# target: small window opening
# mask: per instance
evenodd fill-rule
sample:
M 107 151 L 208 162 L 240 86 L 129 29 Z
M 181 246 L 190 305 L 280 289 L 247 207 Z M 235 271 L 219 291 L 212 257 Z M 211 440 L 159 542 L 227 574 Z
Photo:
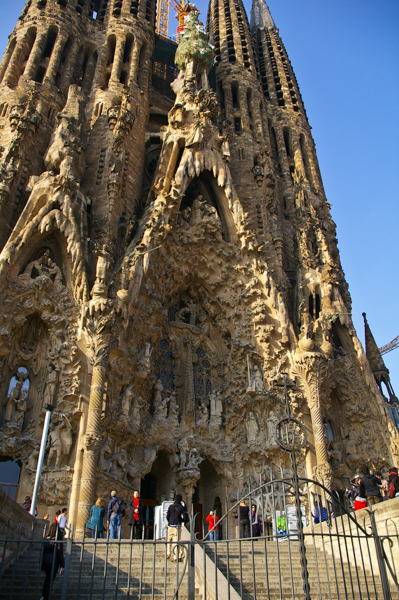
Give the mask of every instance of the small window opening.
M 240 132 L 241 130 L 241 119 L 239 117 L 235 117 L 234 120 L 235 132 Z
M 238 89 L 238 88 L 236 84 L 233 84 L 232 87 L 232 97 L 233 109 L 239 109 Z
M 286 151 L 288 157 L 292 157 L 290 143 L 290 136 L 288 127 L 283 129 L 283 134 Z

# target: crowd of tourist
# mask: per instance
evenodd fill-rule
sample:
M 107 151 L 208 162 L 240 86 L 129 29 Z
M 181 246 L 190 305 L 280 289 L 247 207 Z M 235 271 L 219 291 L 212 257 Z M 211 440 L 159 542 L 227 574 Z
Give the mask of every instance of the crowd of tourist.
M 389 471 L 388 478 L 383 477 L 381 471 L 371 471 L 366 465 L 360 473 L 355 474 L 351 482 L 351 486 L 347 487 L 345 494 L 349 501 L 350 507 L 356 511 L 379 503 L 393 498 L 399 495 L 399 483 L 398 468 L 392 467 Z

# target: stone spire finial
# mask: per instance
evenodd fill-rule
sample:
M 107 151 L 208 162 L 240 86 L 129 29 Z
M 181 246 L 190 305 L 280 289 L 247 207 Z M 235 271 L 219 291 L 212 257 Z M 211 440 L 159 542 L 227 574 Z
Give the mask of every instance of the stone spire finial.
M 265 0 L 253 0 L 252 4 L 251 13 L 251 21 L 250 25 L 252 30 L 260 28 L 266 27 L 270 29 L 275 28 L 275 24 L 270 12 L 270 10 Z
M 389 372 L 385 364 L 379 349 L 376 343 L 366 318 L 366 313 L 361 313 L 364 319 L 365 329 L 365 333 L 366 355 L 373 373 L 384 371 L 388 374 Z

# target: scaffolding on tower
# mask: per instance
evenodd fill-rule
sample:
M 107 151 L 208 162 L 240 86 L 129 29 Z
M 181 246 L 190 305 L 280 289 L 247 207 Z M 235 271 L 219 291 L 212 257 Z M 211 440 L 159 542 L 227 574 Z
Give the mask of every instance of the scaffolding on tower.
M 179 0 L 158 0 L 157 5 L 156 28 L 156 32 L 160 37 L 169 38 L 169 34 L 168 30 L 169 24 L 169 11 L 171 3 L 176 14 L 176 18 L 178 21 L 178 27 L 177 25 L 176 35 L 172 36 L 179 43 L 184 28 L 184 24 L 187 11 L 185 4 L 185 0 L 177 1 Z

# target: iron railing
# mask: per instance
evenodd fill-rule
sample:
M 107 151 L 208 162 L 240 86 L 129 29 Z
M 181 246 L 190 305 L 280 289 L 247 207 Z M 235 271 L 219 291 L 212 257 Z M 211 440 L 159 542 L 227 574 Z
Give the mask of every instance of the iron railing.
M 267 482 L 251 490 L 228 509 L 219 522 L 223 527 L 225 540 L 209 542 L 209 534 L 199 541 L 183 527 L 180 541 L 172 547 L 172 559 L 168 559 L 168 545 L 166 540 L 99 539 L 71 537 L 58 542 L 65 559 L 64 573 L 58 573 L 57 553 L 53 546 L 52 571 L 55 576 L 50 599 L 55 600 L 163 599 L 212 600 L 293 600 L 297 598 L 390 600 L 394 591 L 399 594 L 398 579 L 399 536 L 396 523 L 388 519 L 378 532 L 374 512 L 370 510 L 368 516 L 359 520 L 357 514 L 348 512 L 338 498 L 321 483 L 307 479 L 298 478 L 298 494 L 295 494 L 293 477 Z M 45 544 L 43 539 L 34 539 L 33 530 L 29 539 L 22 539 L 21 530 L 16 540 L 6 534 L 0 541 L 0 596 L 2 600 L 37 600 L 41 596 L 45 575 L 41 570 Z M 237 540 L 237 519 L 233 516 L 242 499 L 257 508 L 253 517 L 264 525 L 262 535 Z M 179 556 L 178 547 L 182 548 L 183 560 L 172 561 Z M 298 527 L 297 514 L 301 514 L 302 530 Z

